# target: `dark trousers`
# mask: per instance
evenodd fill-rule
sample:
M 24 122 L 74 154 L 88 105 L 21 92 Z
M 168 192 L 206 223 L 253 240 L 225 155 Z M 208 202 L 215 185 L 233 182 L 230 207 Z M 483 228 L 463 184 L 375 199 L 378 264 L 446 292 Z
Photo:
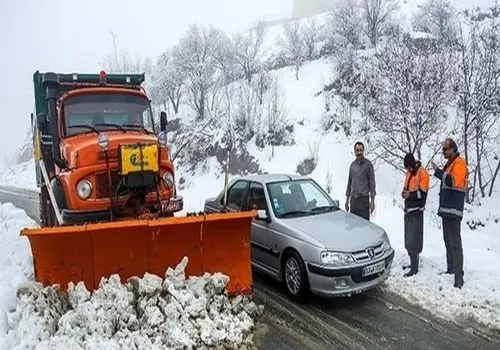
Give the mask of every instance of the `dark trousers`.
M 457 281 L 463 280 L 463 253 L 461 235 L 461 220 L 453 218 L 444 217 L 442 218 L 443 226 L 443 235 L 446 251 L 447 271 L 451 272 L 455 274 L 455 280 Z
M 362 196 L 357 198 L 351 197 L 350 200 L 350 212 L 366 219 L 366 220 L 370 220 L 370 219 L 369 196 Z
M 410 212 L 404 214 L 404 237 L 405 247 L 409 255 L 417 255 L 421 253 L 423 248 L 423 238 L 424 222 L 423 211 L 419 210 Z

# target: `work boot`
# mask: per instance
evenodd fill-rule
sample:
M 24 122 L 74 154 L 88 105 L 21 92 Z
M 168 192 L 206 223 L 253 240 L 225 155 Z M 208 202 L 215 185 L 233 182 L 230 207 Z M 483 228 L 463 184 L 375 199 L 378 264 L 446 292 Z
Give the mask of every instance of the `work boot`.
M 455 274 L 455 278 L 454 285 L 455 288 L 461 289 L 464 284 L 463 276 L 462 276 L 459 274 Z
M 418 255 L 412 255 L 414 254 L 410 255 L 410 271 L 403 276 L 405 277 L 410 277 L 417 274 L 418 272 Z

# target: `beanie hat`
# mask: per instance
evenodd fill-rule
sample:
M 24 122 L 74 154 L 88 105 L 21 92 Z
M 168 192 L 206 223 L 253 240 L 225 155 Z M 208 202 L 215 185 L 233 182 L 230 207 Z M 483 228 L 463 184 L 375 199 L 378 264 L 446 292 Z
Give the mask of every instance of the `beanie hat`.
M 405 169 L 406 167 L 415 168 L 416 164 L 415 158 L 414 157 L 412 153 L 407 153 L 405 156 L 404 161 L 404 165 Z

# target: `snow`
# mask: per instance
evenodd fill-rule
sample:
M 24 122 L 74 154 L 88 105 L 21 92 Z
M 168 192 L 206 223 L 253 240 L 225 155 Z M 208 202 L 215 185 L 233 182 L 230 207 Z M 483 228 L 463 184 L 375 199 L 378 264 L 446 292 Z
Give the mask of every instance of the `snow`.
M 384 288 L 400 295 L 412 302 L 442 317 L 465 321 L 473 320 L 493 328 L 500 329 L 500 237 L 498 233 L 500 228 L 500 214 L 498 210 L 498 196 L 485 201 L 482 208 L 470 208 L 462 224 L 462 241 L 464 257 L 464 276 L 465 284 L 461 290 L 454 288 L 454 275 L 440 274 L 446 270 L 446 257 L 440 218 L 436 216 L 437 204 L 436 191 L 432 191 L 427 206 L 424 222 L 424 245 L 420 258 L 418 275 L 408 278 L 403 277 L 403 265 L 409 264 L 409 257 L 404 249 L 403 210 L 388 203 L 380 204 L 378 214 L 373 221 L 386 229 L 396 253 L 391 273 Z M 472 230 L 466 222 L 479 220 L 486 225 Z
M 0 208 L 0 349 L 58 349 L 69 348 L 76 349 L 93 348 L 116 349 L 176 349 L 208 347 L 219 347 L 223 349 L 237 349 L 254 348 L 253 337 L 254 324 L 263 311 L 262 306 L 258 306 L 247 296 L 228 298 L 226 291 L 228 277 L 220 273 L 186 277 L 184 271 L 189 261 L 186 257 L 175 267 L 167 270 L 163 279 L 148 273 L 143 278 L 133 277 L 124 285 L 117 274 L 102 279 L 98 289 L 92 295 L 81 282 L 75 285 L 70 282 L 67 295 L 55 288 L 43 286 L 33 280 L 33 264 L 28 240 L 18 234 L 23 227 L 36 227 L 36 223 L 25 215 L 24 211 L 14 207 L 9 203 L 1 203 Z
M 29 162 L 14 164 L 8 164 L 0 173 L 0 186 L 9 186 L 21 188 L 31 190 L 39 191 L 36 185 L 36 177 L 35 170 L 34 161 L 29 161 Z

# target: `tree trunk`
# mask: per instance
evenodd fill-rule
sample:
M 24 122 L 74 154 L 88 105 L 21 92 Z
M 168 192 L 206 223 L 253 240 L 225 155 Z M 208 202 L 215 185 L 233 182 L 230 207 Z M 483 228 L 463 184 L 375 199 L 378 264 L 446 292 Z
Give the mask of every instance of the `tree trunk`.
M 477 167 L 477 171 L 478 183 L 481 196 L 483 198 L 485 197 L 485 193 L 483 185 L 482 171 L 481 166 L 482 151 L 481 142 L 481 136 L 480 129 L 479 131 L 477 127 L 476 129 L 476 151 Z
M 463 133 L 464 141 L 464 156 L 467 166 L 469 163 L 469 158 L 468 153 L 469 155 L 468 142 L 468 117 L 465 117 Z M 470 204 L 471 203 L 470 190 L 470 186 L 467 186 L 466 191 L 466 202 Z M 463 106 L 466 107 L 466 106 L 467 105 Z M 464 113 L 466 113 L 465 110 Z
M 493 192 L 495 181 L 497 177 L 500 170 L 500 158 L 497 163 L 497 166 L 493 175 L 491 182 L 489 191 L 488 196 L 491 197 Z
M 477 178 L 477 166 L 474 170 L 473 186 L 472 189 L 472 195 L 469 202 L 467 203 L 471 203 L 475 198 L 475 194 Z

